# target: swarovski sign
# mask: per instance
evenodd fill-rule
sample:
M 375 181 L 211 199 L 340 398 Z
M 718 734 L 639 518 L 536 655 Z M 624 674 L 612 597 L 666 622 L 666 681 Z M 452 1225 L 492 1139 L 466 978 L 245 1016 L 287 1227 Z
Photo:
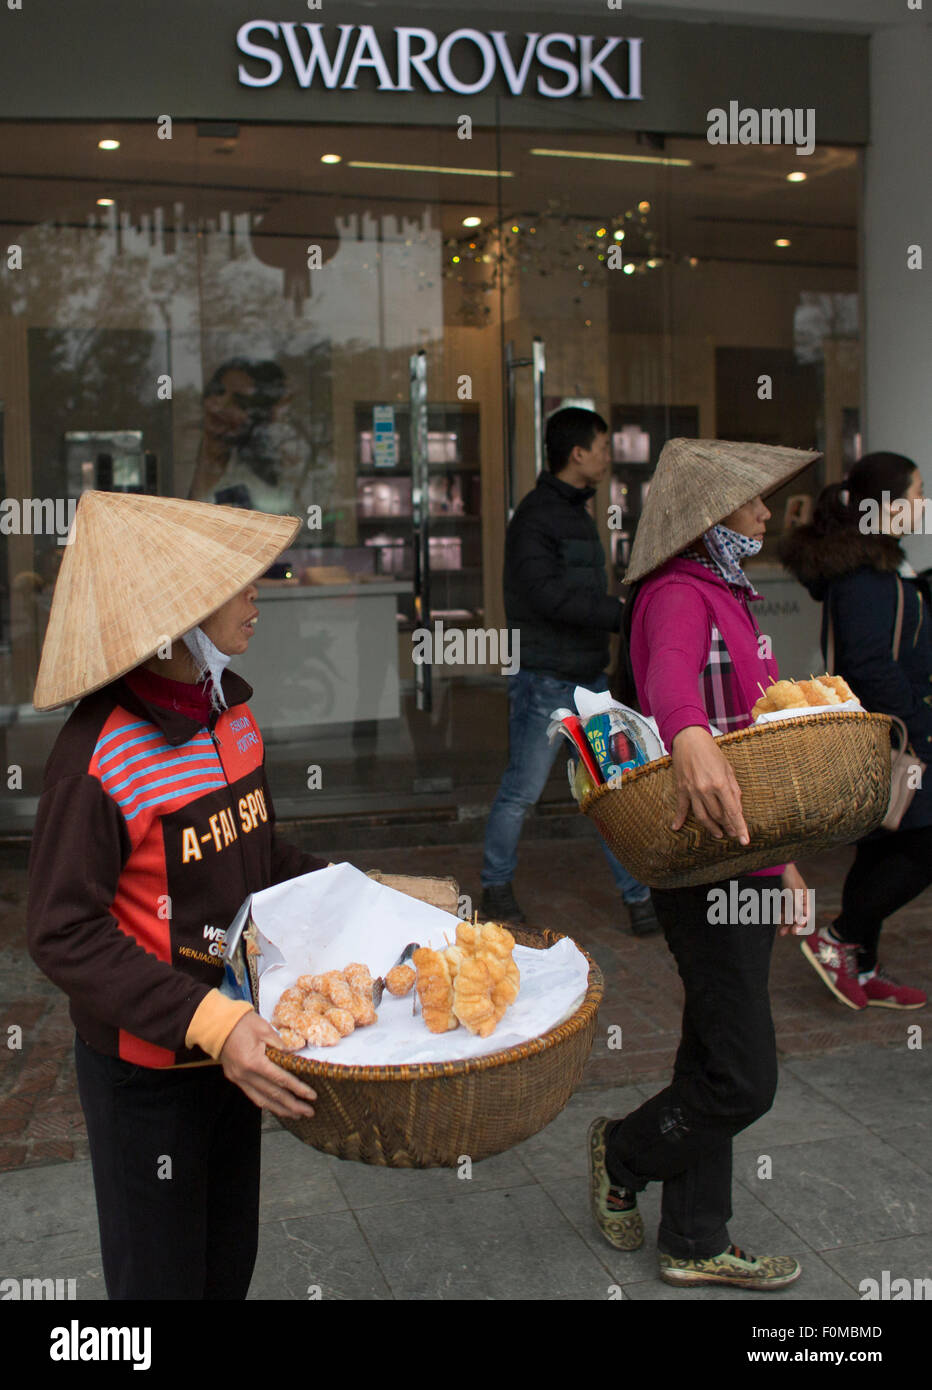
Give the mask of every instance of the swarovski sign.
M 238 64 L 238 80 L 243 87 L 270 87 L 282 80 L 287 60 L 300 87 L 356 90 L 361 71 L 371 70 L 379 91 L 411 92 L 418 90 L 474 95 L 488 88 L 499 75 L 515 97 L 535 92 L 544 97 L 592 96 L 597 84 L 614 100 L 641 100 L 641 38 L 601 37 L 560 32 L 523 34 L 523 43 L 511 48 L 506 32 L 460 28 L 440 38 L 432 28 L 396 27 L 387 52 L 371 25 L 340 24 L 327 39 L 324 24 L 255 20 L 242 25 L 237 32 L 237 49 L 251 62 Z

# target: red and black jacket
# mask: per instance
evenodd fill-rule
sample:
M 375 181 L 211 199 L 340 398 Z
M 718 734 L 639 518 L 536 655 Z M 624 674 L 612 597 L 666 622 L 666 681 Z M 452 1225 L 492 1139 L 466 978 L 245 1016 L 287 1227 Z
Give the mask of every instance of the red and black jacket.
M 326 865 L 323 861 L 277 841 L 261 735 L 246 702 L 253 692 L 243 679 L 227 670 L 221 683 L 228 708 L 210 719 L 211 728 L 185 714 L 149 703 L 121 680 L 81 700 L 58 736 L 48 763 L 33 836 L 27 921 L 29 949 L 35 962 L 70 998 L 72 1019 L 81 1038 L 97 1050 L 147 1067 L 164 1067 L 206 1060 L 205 1052 L 184 1042 L 192 1017 L 208 993 L 223 981 L 222 955 L 225 931 L 248 894 Z

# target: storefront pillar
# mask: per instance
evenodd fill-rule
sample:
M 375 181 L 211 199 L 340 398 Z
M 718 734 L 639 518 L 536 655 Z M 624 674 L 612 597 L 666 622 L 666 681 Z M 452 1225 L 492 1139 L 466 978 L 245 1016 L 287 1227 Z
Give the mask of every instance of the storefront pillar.
M 870 141 L 865 158 L 863 286 L 865 392 L 865 451 L 892 450 L 914 458 L 924 472 L 927 492 L 932 489 L 932 394 L 929 390 L 932 308 L 932 184 L 928 172 L 929 149 L 932 145 L 932 104 L 927 83 L 932 66 L 932 29 L 926 12 L 916 10 L 896 27 L 879 31 L 871 39 L 870 96 Z M 914 537 L 908 545 L 911 560 L 918 569 L 932 565 L 932 536 Z M 919 247 L 923 268 L 909 268 L 917 259 Z

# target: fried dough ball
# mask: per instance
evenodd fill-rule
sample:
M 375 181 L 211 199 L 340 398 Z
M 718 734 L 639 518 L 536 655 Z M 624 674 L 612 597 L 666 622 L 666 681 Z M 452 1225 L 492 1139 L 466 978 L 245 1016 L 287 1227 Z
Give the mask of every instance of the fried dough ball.
M 365 964 L 354 962 L 347 965 L 342 972 L 344 978 L 354 992 L 371 1001 L 373 985 L 373 979 L 369 969 Z
M 331 1007 L 331 1001 L 325 995 L 314 992 L 307 992 L 303 997 L 302 1012 L 318 1015 L 323 1014 Z
M 295 987 L 303 993 L 312 993 L 317 992 L 315 982 L 319 977 L 307 974 L 301 976 L 297 979 Z
M 820 684 L 828 687 L 834 691 L 842 703 L 857 698 L 845 680 L 839 676 L 833 676 L 826 674 L 818 678 Z
M 280 1040 L 277 1044 L 282 1051 L 289 1052 L 295 1052 L 302 1049 L 307 1043 L 303 1033 L 288 1027 L 283 1027 L 278 1030 Z
M 385 978 L 385 985 L 390 994 L 397 997 L 402 997 L 410 992 L 416 978 L 416 971 L 410 966 L 404 964 L 395 967 L 388 972 Z
M 312 1047 L 335 1046 L 340 1040 L 341 1034 L 328 1018 L 320 1015 L 315 1015 L 307 1020 L 309 1025 L 306 1039 L 307 1045 Z
M 841 703 L 839 697 L 833 689 L 825 685 L 820 680 L 800 681 L 797 686 L 804 696 L 806 704 L 814 706 L 823 706 Z
M 354 1031 L 356 1025 L 352 1013 L 348 1010 L 332 1007 L 326 1011 L 324 1016 L 334 1027 L 342 1038 L 347 1036 Z
M 279 1000 L 279 1004 L 293 1004 L 301 1007 L 303 1000 L 305 991 L 303 987 L 293 986 L 284 990 Z
M 296 1021 L 302 1014 L 302 1006 L 297 1003 L 280 1000 L 272 1016 L 272 1022 L 274 1026 L 282 1026 L 288 1028 L 293 1028 L 297 1026 Z
M 353 1017 L 356 1026 L 368 1026 L 377 1022 L 378 1016 L 371 998 L 366 998 L 351 991 L 352 1001 L 348 1011 Z
M 422 946 L 413 953 L 413 961 L 417 971 L 416 988 L 421 1004 L 425 1024 L 432 1033 L 442 1033 L 458 1027 L 458 1020 L 452 1009 L 453 997 L 453 985 L 451 977 L 451 966 L 443 953 Z

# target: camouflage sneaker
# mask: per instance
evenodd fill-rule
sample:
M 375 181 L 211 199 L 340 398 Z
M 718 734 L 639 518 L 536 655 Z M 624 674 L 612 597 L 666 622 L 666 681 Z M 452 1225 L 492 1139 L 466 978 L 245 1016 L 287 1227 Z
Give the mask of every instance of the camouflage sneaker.
M 715 1257 L 694 1260 L 677 1258 L 663 1253 L 659 1254 L 661 1280 L 675 1286 L 688 1286 L 710 1284 L 723 1284 L 763 1291 L 780 1289 L 795 1281 L 801 1273 L 800 1265 L 794 1258 L 785 1256 L 753 1257 L 732 1244 L 725 1252 Z
M 632 1195 L 625 1190 L 613 1187 L 606 1168 L 605 1130 L 612 1121 L 605 1117 L 598 1117 L 591 1125 L 589 1131 L 589 1156 L 591 1207 L 596 1224 L 607 1241 L 618 1250 L 634 1250 L 640 1248 L 644 1239 L 644 1224 Z

